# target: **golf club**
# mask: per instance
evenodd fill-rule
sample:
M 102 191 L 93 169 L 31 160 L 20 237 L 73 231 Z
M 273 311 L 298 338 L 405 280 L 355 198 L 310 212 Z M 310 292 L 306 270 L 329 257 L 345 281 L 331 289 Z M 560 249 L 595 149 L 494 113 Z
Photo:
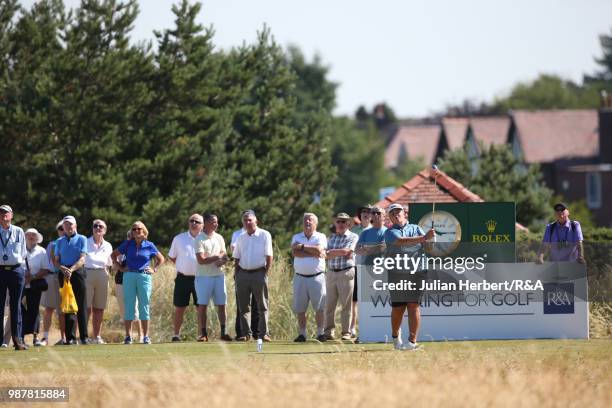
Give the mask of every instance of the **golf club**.
M 431 227 L 434 231 L 435 232 L 434 224 L 435 210 L 435 206 L 436 204 L 435 199 L 435 197 L 432 203 L 432 218 Z M 435 172 L 434 179 L 434 186 L 437 190 L 437 184 L 438 168 L 436 164 L 432 164 L 432 168 Z M 434 232 L 434 243 L 438 242 L 437 241 L 437 236 Z

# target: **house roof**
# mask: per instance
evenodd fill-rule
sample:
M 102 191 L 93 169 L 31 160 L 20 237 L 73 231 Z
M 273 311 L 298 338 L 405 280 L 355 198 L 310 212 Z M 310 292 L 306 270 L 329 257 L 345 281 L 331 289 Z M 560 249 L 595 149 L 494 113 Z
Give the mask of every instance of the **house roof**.
M 432 164 L 436 153 L 440 137 L 440 127 L 437 125 L 415 125 L 413 126 L 401 126 L 398 130 L 393 139 L 385 151 L 385 168 L 391 168 L 396 167 L 399 163 L 402 154 L 402 150 L 404 150 L 408 158 L 413 159 L 423 158 L 426 164 Z
M 482 142 L 486 148 L 492 145 L 498 145 L 506 143 L 508 136 L 508 132 L 510 125 L 510 118 L 505 116 L 501 117 L 476 117 L 470 118 L 470 126 L 473 134 L 477 142 Z
M 439 170 L 437 178 L 435 181 L 430 168 L 425 168 L 412 178 L 402 185 L 391 194 L 378 202 L 374 205 L 385 209 L 393 203 L 399 203 L 403 205 L 414 203 L 429 203 L 434 201 L 438 203 L 463 202 L 483 202 L 484 200 L 476 194 L 470 191 L 460 183 L 442 171 Z M 522 225 L 516 222 L 516 228 L 522 230 L 528 230 Z
M 452 150 L 463 147 L 465 140 L 469 123 L 469 119 L 464 117 L 457 118 L 442 118 L 442 127 L 446 140 L 449 150 Z
M 566 110 L 526 111 L 518 110 L 512 112 L 512 119 L 515 126 L 525 162 L 530 163 L 543 163 L 552 162 L 561 159 L 590 158 L 599 155 L 598 119 L 596 110 Z
M 393 192 L 375 205 L 385 208 L 391 204 L 396 202 L 401 204 L 425 202 L 480 202 L 484 201 L 481 197 L 471 192 L 460 183 L 449 176 L 440 170 L 435 184 L 429 168 L 425 168 L 416 175 Z

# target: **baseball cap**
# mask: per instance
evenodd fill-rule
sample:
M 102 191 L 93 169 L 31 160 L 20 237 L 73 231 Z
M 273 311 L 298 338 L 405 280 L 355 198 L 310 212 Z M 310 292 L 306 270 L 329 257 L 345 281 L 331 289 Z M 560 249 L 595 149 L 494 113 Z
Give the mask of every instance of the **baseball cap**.
M 57 230 L 62 227 L 63 227 L 63 220 L 60 220 L 56 225 L 56 230 Z
M 378 206 L 374 206 L 371 208 L 371 212 L 374 213 L 383 213 L 385 210 L 382 208 Z
M 76 224 L 76 220 L 74 216 L 68 215 L 69 216 L 65 216 L 62 220 L 62 223 L 67 222 L 71 223 L 72 224 Z
M 0 211 L 6 212 L 6 213 L 10 212 L 11 213 L 13 212 L 12 208 L 8 205 L 5 204 L 0 206 Z
M 392 203 L 387 209 L 387 210 L 389 213 L 393 211 L 394 210 L 399 209 L 404 210 L 405 208 L 404 206 L 398 203 Z
M 560 202 L 558 203 L 556 203 L 553 207 L 555 211 L 562 211 L 566 209 L 567 209 L 567 207 L 564 203 Z
M 341 212 L 334 217 L 337 219 L 343 219 L 350 220 L 351 218 L 347 213 Z
M 37 243 L 40 244 L 43 240 L 43 236 L 34 228 L 30 228 L 25 231 L 25 235 L 30 234 L 28 233 L 36 234 L 37 236 Z

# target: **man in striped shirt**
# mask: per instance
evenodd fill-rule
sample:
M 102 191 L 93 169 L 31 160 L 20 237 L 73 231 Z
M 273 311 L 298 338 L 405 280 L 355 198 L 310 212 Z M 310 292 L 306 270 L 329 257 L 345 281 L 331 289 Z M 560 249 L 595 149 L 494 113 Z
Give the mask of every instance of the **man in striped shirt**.
M 328 260 L 328 270 L 326 274 L 326 289 L 325 336 L 326 340 L 333 340 L 335 328 L 335 311 L 338 302 L 342 307 L 341 319 L 342 331 L 342 340 L 351 340 L 350 325 L 352 296 L 355 277 L 355 256 L 354 251 L 359 237 L 349 230 L 351 217 L 343 212 L 336 215 L 335 220 L 335 233 L 331 234 L 328 240 L 328 247 L 326 255 Z

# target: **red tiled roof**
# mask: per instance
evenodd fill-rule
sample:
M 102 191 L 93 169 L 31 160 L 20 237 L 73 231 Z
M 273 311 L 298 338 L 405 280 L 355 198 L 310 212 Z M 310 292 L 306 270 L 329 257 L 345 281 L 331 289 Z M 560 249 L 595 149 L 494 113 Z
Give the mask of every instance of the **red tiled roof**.
M 597 110 L 566 110 L 524 111 L 518 110 L 513 112 L 513 121 L 517 130 L 520 144 L 525 162 L 530 163 L 543 163 L 552 162 L 559 159 L 582 158 L 596 157 L 599 153 L 598 124 Z
M 397 166 L 403 148 L 404 148 L 408 158 L 417 160 L 420 156 L 427 164 L 433 163 L 438 146 L 440 135 L 440 127 L 436 125 L 416 125 L 414 126 L 403 126 L 399 128 L 393 139 L 385 151 L 385 168 L 392 168 Z
M 442 127 L 445 135 L 449 150 L 453 150 L 464 146 L 467 130 L 469 123 L 469 118 L 459 117 L 461 118 L 442 118 Z
M 510 125 L 510 118 L 503 116 L 505 117 L 478 117 L 470 118 L 470 126 L 473 134 L 477 142 L 482 142 L 486 148 L 492 145 L 498 145 L 506 143 L 508 136 L 508 132 Z
M 378 202 L 374 205 L 387 209 L 386 208 L 393 203 L 399 203 L 403 205 L 414 203 L 430 202 L 434 201 L 438 203 L 447 202 L 484 202 L 482 198 L 468 190 L 466 187 L 440 170 L 435 184 L 430 168 L 425 168 L 412 178 L 397 189 L 391 194 Z M 516 228 L 522 230 L 528 229 L 516 222 Z
M 453 179 L 445 173 L 440 170 L 437 179 L 437 185 L 434 184 L 434 178 L 431 176 L 429 168 L 425 168 L 415 176 L 397 189 L 394 192 L 374 205 L 386 208 L 392 203 L 398 202 L 402 204 L 410 203 L 429 202 L 435 201 L 438 202 L 482 202 L 483 199 L 471 192 L 460 183 Z

